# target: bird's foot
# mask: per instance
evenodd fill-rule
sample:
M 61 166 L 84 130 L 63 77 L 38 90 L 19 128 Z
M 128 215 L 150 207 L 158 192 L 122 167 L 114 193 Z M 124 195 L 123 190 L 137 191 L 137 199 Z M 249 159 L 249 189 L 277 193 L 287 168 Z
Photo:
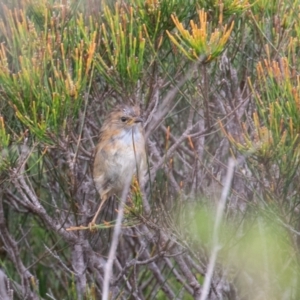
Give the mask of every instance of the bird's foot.
M 72 226 L 68 228 L 66 228 L 66 231 L 74 231 L 81 230 L 85 230 L 88 228 L 82 225 L 79 226 Z
M 96 225 L 95 221 L 91 221 L 88 225 L 89 230 L 93 232 L 94 231 L 96 231 L 96 227 L 97 223 Z

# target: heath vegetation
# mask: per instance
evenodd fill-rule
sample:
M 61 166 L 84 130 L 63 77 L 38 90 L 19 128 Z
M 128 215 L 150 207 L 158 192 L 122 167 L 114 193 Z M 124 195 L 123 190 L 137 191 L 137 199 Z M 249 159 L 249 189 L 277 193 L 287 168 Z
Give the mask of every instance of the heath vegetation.
M 300 69 L 300 2 L 288 0 L 116 0 L 0 0 L 0 179 L 0 299 L 101 299 L 105 269 L 120 201 L 116 198 L 107 202 L 98 221 L 97 231 L 83 230 L 66 231 L 71 227 L 86 226 L 91 220 L 100 201 L 92 177 L 93 154 L 101 125 L 110 110 L 120 103 L 137 104 L 142 108 L 147 144 L 148 168 L 145 188 L 133 181 L 126 203 L 119 241 L 114 259 L 109 291 L 110 299 L 299 299 L 300 195 L 300 78 L 298 73 Z

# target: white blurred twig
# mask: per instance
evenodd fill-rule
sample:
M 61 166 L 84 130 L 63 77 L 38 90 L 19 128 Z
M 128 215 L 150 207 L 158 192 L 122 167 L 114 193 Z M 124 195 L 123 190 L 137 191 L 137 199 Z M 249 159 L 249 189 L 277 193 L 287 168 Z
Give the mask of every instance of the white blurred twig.
M 113 261 L 114 261 L 117 248 L 120 234 L 124 211 L 124 207 L 129 189 L 130 185 L 130 181 L 131 177 L 129 175 L 128 177 L 128 181 L 125 185 L 122 194 L 120 204 L 118 209 L 118 213 L 114 230 L 111 246 L 109 252 L 108 259 L 106 264 L 105 269 L 103 284 L 103 289 L 102 300 L 108 300 L 109 298 L 109 288 L 112 270 L 113 265 Z
M 217 207 L 216 216 L 213 233 L 212 249 L 206 274 L 203 286 L 201 295 L 200 300 L 206 300 L 209 293 L 210 286 L 217 257 L 218 251 L 220 250 L 219 237 L 219 231 L 224 212 L 227 197 L 229 193 L 234 173 L 234 169 L 236 164 L 234 158 L 229 158 L 227 174 L 225 180 L 220 200 Z

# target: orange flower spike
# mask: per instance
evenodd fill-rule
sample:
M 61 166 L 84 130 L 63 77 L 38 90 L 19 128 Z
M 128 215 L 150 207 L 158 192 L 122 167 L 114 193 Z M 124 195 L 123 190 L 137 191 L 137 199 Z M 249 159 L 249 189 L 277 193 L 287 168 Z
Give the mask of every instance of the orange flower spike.
M 225 44 L 229 38 L 230 35 L 233 29 L 234 25 L 234 21 L 233 20 L 229 29 L 228 30 L 227 25 L 224 27 L 222 41 L 224 42 L 221 44 Z
M 4 128 L 4 120 L 2 116 L 0 118 L 0 128 Z
M 294 87 L 292 91 L 295 103 L 298 110 L 300 113 L 300 107 L 299 90 L 296 88 Z M 298 83 L 298 87 L 299 89 L 299 81 Z M 297 81 L 299 80 L 297 77 Z
M 270 50 L 268 44 L 265 46 L 265 49 L 267 57 L 267 61 L 270 62 L 271 61 L 270 56 L 271 58 L 270 54 Z
M 281 117 L 280 124 L 280 132 L 282 132 L 284 128 L 284 121 Z
M 192 141 L 190 136 L 188 136 L 189 143 L 192 150 L 195 150 L 195 148 Z
M 182 24 L 181 24 L 176 16 L 172 14 L 171 17 L 176 27 L 184 37 L 187 37 L 189 35 L 187 30 L 185 30 Z
M 263 76 L 263 68 L 261 62 L 258 62 L 256 69 L 257 69 L 258 78 L 261 79 Z
M 167 127 L 166 138 L 166 150 L 167 150 L 169 146 L 170 132 L 170 126 Z
M 220 3 L 219 7 L 220 11 L 219 20 L 219 24 L 220 26 L 223 22 L 223 15 L 224 3 Z
M 96 41 L 95 43 L 96 36 L 96 32 L 94 32 L 93 35 L 93 40 L 88 50 L 88 57 L 86 65 L 86 72 L 85 72 L 87 75 L 91 67 L 92 62 L 96 47 Z
M 289 125 L 290 133 L 293 140 L 294 137 L 294 130 L 293 121 L 291 117 L 289 120 Z
M 200 27 L 201 35 L 203 38 L 203 40 L 206 40 L 207 36 L 207 25 L 206 27 L 207 23 L 207 14 L 204 10 L 200 10 L 199 13 Z

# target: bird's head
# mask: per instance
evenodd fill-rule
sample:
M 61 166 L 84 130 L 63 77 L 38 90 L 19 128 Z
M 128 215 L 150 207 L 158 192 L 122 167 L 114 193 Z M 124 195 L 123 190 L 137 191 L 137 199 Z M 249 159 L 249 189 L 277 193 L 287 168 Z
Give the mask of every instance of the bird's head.
M 142 124 L 143 120 L 140 114 L 140 110 L 138 106 L 131 106 L 123 104 L 119 105 L 111 111 L 106 120 L 105 123 L 108 126 L 112 126 L 111 130 L 112 129 L 129 129 L 140 124 Z

